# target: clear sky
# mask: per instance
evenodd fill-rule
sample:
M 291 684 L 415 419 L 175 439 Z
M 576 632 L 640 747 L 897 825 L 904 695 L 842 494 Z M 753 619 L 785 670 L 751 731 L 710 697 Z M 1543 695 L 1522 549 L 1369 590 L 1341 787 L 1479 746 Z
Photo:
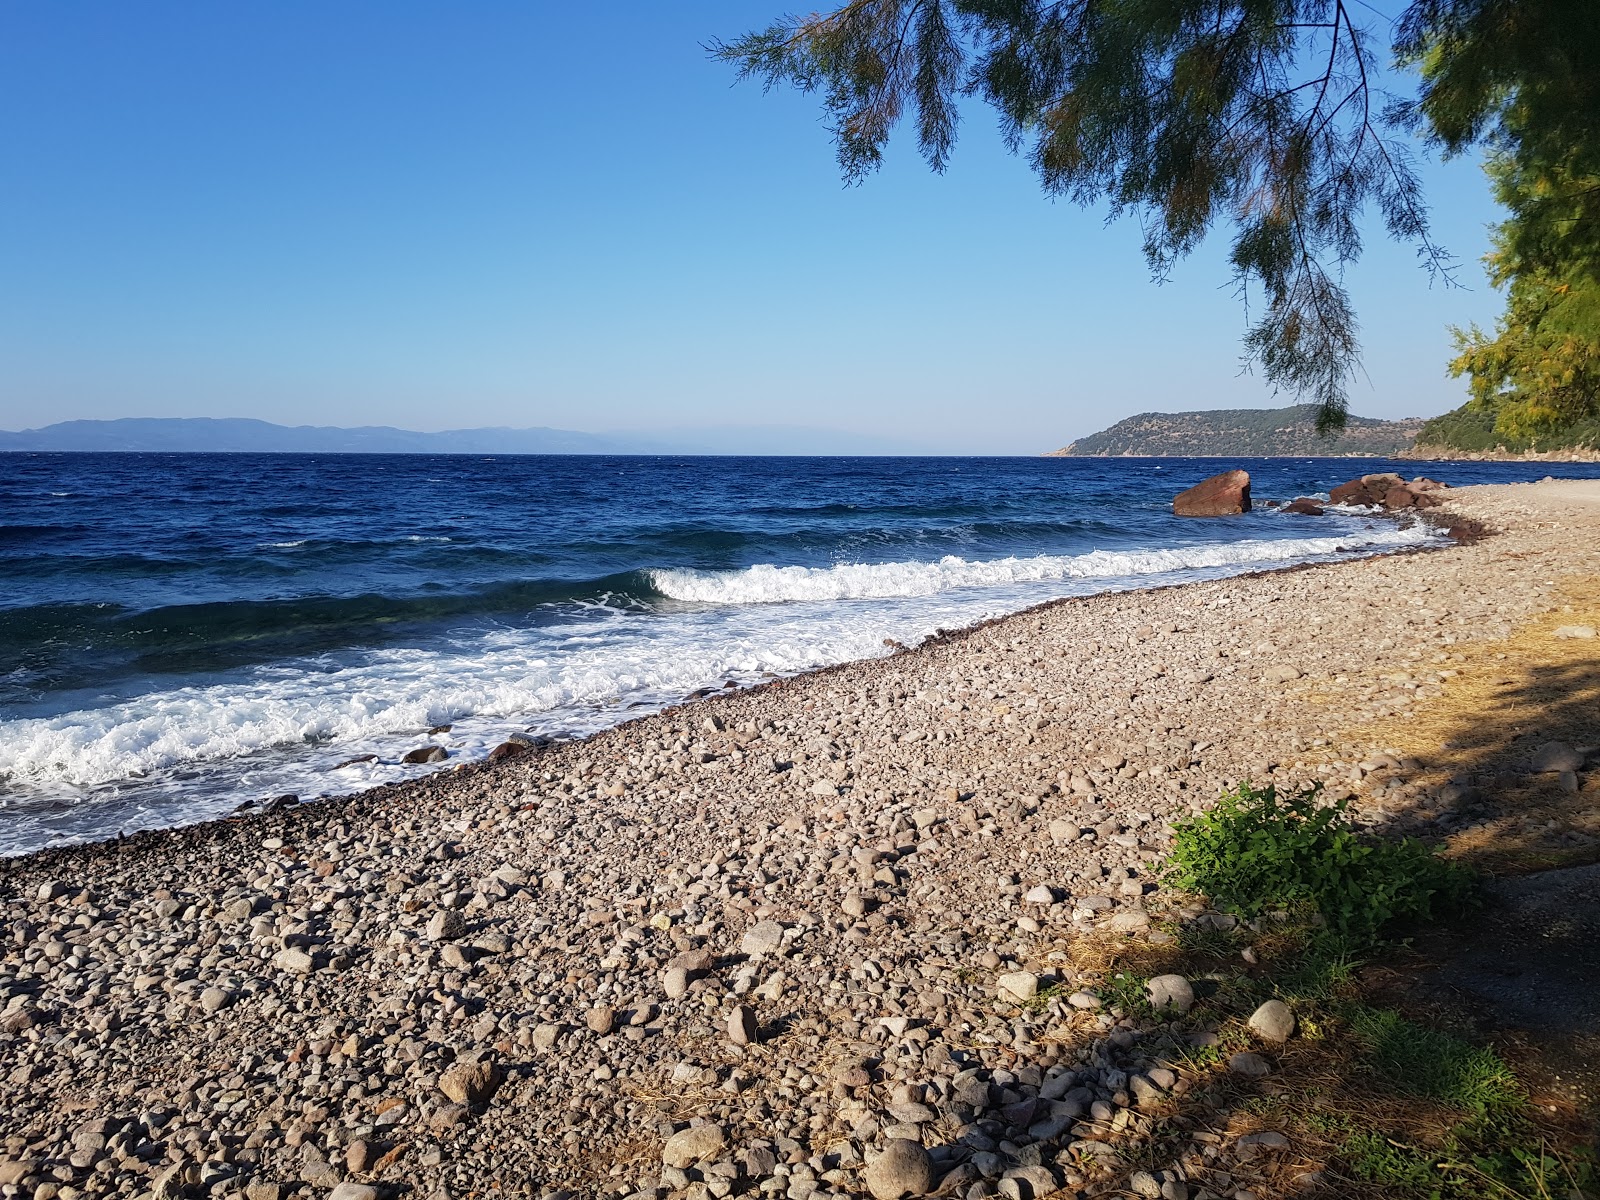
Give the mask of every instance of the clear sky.
M 1137 411 L 1284 404 L 1238 368 L 1245 313 L 1230 291 L 1220 238 L 1158 288 L 1147 280 L 1136 226 L 1045 199 L 1025 164 L 1005 155 L 986 110 L 970 111 L 950 170 L 935 177 L 902 136 L 883 171 L 859 187 L 843 187 L 816 100 L 739 85 L 700 45 L 760 25 L 787 8 L 782 0 L 598 4 L 241 0 L 224 4 L 13 1 L 0 6 L 0 429 L 89 416 L 250 416 L 291 424 L 388 424 L 420 429 L 542 425 L 598 431 L 707 425 L 800 424 L 900 437 L 947 450 L 1033 454 Z M 1354 387 L 1352 411 L 1371 416 L 1435 415 L 1466 398 L 1444 372 L 1450 323 L 1491 322 L 1500 305 L 1477 264 L 1496 213 L 1476 164 L 1432 164 L 1424 171 L 1438 238 L 1461 260 L 1462 290 L 1430 287 L 1412 248 L 1374 240 L 1350 282 L 1363 323 L 1368 378 Z

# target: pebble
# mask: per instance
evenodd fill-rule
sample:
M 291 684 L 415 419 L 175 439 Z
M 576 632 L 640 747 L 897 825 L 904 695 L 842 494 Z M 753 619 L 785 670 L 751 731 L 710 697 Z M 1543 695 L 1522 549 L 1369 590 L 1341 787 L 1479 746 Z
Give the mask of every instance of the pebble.
M 663 1148 L 662 1161 L 668 1167 L 682 1169 L 690 1168 L 697 1162 L 707 1160 L 718 1154 L 727 1143 L 727 1132 L 720 1124 L 706 1123 L 689 1127 L 670 1135 Z
M 1271 1074 L 1273 1069 L 1272 1064 L 1263 1056 L 1254 1052 L 1239 1052 L 1231 1056 L 1228 1061 L 1228 1067 L 1231 1072 L 1248 1077 L 1264 1077 Z
M 1038 994 L 1039 980 L 1037 975 L 1027 972 L 1014 972 L 999 976 L 996 982 L 998 993 L 1001 999 L 1006 999 L 1016 1002 L 1029 1002 Z
M 1195 998 L 1192 986 L 1185 977 L 1175 974 L 1166 974 L 1153 977 L 1146 983 L 1152 1007 L 1158 1011 L 1171 1010 L 1181 1014 L 1187 1014 L 1193 1006 Z
M 756 1040 L 758 1032 L 757 1018 L 753 1008 L 741 1005 L 730 1010 L 727 1020 L 728 1035 L 733 1044 L 739 1046 L 747 1046 Z
M 488 1100 L 499 1080 L 498 1070 L 492 1062 L 485 1060 L 475 1062 L 458 1064 L 445 1071 L 439 1078 L 438 1089 L 454 1103 L 475 1107 Z
M 1249 1027 L 1256 1035 L 1269 1042 L 1278 1043 L 1286 1042 L 1295 1032 L 1296 1020 L 1292 1011 L 1282 1000 L 1268 1000 L 1258 1007 L 1249 1019 Z
M 935 1181 L 932 1163 L 928 1153 L 919 1142 L 901 1138 L 887 1140 L 881 1153 L 869 1158 L 863 1178 L 874 1200 L 897 1200 L 927 1196 L 933 1189 Z
M 609 1035 L 615 1029 L 617 1017 L 616 1011 L 612 1006 L 600 1005 L 592 1008 L 586 1014 L 585 1021 L 588 1028 L 594 1033 L 601 1036 Z

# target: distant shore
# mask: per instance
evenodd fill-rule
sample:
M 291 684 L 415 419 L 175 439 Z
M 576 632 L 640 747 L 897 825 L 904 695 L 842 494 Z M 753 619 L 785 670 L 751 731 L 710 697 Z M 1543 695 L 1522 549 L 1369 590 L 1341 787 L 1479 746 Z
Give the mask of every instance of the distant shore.
M 1148 1030 L 1081 996 L 1092 984 L 1059 948 L 1094 930 L 1157 939 L 1170 903 L 1156 879 L 1172 821 L 1201 809 L 1230 781 L 1323 782 L 1354 795 L 1366 821 L 1439 835 L 1453 828 L 1451 780 L 1432 763 L 1373 767 L 1391 729 L 1447 692 L 1466 648 L 1503 638 L 1600 574 L 1600 481 L 1457 488 L 1439 511 L 1495 530 L 1472 544 L 1050 603 L 897 653 L 688 704 L 569 743 L 293 810 L 0 861 L 0 1106 L 8 1113 L 0 1179 L 20 1195 L 176 1195 L 207 1180 L 214 1196 L 376 1198 L 382 1188 L 455 1195 L 514 1180 L 533 1194 L 699 1196 L 717 1179 L 750 1193 L 868 1196 L 866 1166 L 892 1139 L 912 1141 L 927 1185 L 996 1161 L 1070 1187 L 1117 1183 L 1116 1132 L 1090 1125 L 1090 1105 L 1123 1112 Z M 1239 1167 L 1229 1140 L 1206 1169 Z

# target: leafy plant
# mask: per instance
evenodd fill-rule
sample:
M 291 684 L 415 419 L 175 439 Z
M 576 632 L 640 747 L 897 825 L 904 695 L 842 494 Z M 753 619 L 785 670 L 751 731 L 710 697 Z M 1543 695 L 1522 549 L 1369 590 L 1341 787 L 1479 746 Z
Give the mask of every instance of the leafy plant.
M 1452 1034 L 1408 1021 L 1395 1012 L 1357 1005 L 1346 1014 L 1353 1035 L 1362 1048 L 1366 1060 L 1391 1088 L 1456 1108 L 1482 1120 L 1513 1112 L 1523 1104 L 1523 1095 L 1510 1069 L 1491 1048 L 1476 1046 Z
M 1362 836 L 1351 827 L 1346 801 L 1326 803 L 1317 784 L 1281 798 L 1275 786 L 1257 789 L 1246 783 L 1224 796 L 1215 810 L 1174 826 L 1175 842 L 1165 879 L 1170 885 L 1204 895 L 1227 911 L 1249 918 L 1280 909 L 1310 906 L 1330 933 L 1358 944 L 1372 941 L 1390 921 L 1431 917 L 1440 908 L 1461 903 L 1470 894 L 1471 874 L 1414 840 Z

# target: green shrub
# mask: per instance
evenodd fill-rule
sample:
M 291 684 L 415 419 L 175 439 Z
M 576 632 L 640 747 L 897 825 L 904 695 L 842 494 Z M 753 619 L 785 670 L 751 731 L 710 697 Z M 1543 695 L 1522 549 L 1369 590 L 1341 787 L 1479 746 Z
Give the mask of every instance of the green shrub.
M 1310 906 L 1330 933 L 1357 944 L 1373 941 L 1384 926 L 1393 920 L 1423 918 L 1465 899 L 1470 890 L 1471 874 L 1414 840 L 1363 836 L 1351 828 L 1346 801 L 1324 803 L 1319 784 L 1281 798 L 1273 785 L 1259 790 L 1246 783 L 1224 796 L 1215 810 L 1174 826 L 1175 842 L 1165 881 L 1184 890 L 1202 894 L 1224 910 L 1250 919 L 1272 910 Z
M 1346 1014 L 1354 1037 L 1362 1049 L 1365 1060 L 1390 1088 L 1460 1109 L 1477 1118 L 1497 1117 L 1521 1108 L 1524 1096 L 1511 1070 L 1491 1048 L 1477 1046 L 1447 1032 L 1407 1021 L 1396 1012 L 1356 1005 Z

